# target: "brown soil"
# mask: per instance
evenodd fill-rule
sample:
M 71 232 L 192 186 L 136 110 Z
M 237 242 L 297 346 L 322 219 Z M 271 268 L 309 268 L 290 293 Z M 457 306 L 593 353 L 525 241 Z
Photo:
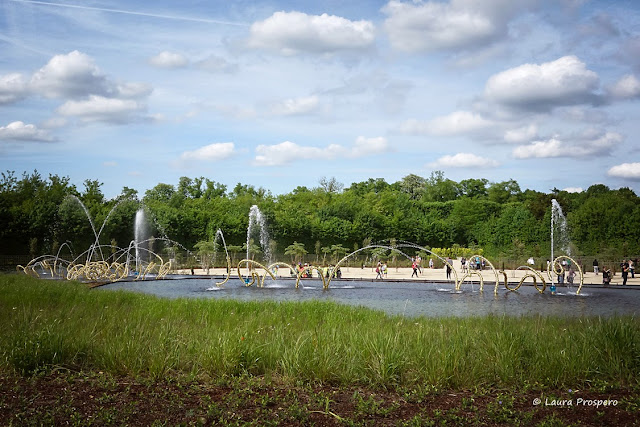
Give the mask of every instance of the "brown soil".
M 317 384 L 306 384 L 261 377 L 246 377 L 230 379 L 223 382 L 166 378 L 159 380 L 112 376 L 98 372 L 86 373 L 59 372 L 27 377 L 0 372 L 0 424 L 12 426 L 35 425 L 282 425 L 372 425 L 570 425 L 617 426 L 640 425 L 640 390 L 628 388 L 609 390 L 584 390 L 522 391 L 493 389 L 473 390 L 438 390 L 428 387 L 389 391 L 350 386 L 336 386 Z M 611 399 L 608 406 L 597 403 Z M 540 399 L 542 404 L 534 405 L 534 399 Z

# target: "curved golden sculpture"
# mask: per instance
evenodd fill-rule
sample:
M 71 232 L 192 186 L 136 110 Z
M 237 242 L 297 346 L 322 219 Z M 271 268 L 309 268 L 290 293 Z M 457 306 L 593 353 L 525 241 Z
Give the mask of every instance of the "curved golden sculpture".
M 217 286 L 221 286 L 225 284 L 230 278 L 231 268 L 231 261 L 229 256 L 227 255 L 226 259 L 227 263 L 226 276 L 223 281 L 219 282 L 215 282 Z
M 564 268 L 559 261 L 562 260 L 568 260 L 576 269 L 578 273 L 580 282 L 576 294 L 579 295 L 584 282 L 584 274 L 578 263 L 572 258 L 565 255 L 561 255 L 557 257 L 552 262 L 548 264 L 547 273 L 549 280 L 553 282 L 553 278 L 552 274 L 560 275 L 565 272 Z
M 498 294 L 499 281 L 498 272 L 493 265 L 488 259 L 481 255 L 474 255 L 470 257 L 469 256 L 469 260 L 476 258 L 484 261 L 486 266 L 487 264 L 494 274 L 495 277 L 494 294 Z M 475 270 L 471 273 L 470 269 L 468 274 L 464 278 L 457 283 L 455 289 L 460 290 L 462 283 L 466 277 L 472 274 L 476 274 L 483 277 L 479 271 Z M 483 291 L 483 278 L 480 282 L 480 291 Z
M 546 288 L 546 282 L 541 274 L 536 270 L 528 266 L 520 266 L 515 270 L 528 270 L 524 276 L 520 280 L 517 286 L 513 288 L 509 287 L 508 283 L 505 279 L 505 288 L 511 291 L 515 291 L 521 287 L 524 282 L 527 278 L 533 278 L 533 284 L 536 289 L 539 293 L 543 293 Z M 537 283 L 537 279 L 540 279 L 542 283 L 542 287 L 540 288 Z
M 479 277 L 480 287 L 481 292 L 483 288 L 484 279 L 481 273 L 477 271 L 473 271 L 469 270 L 464 274 L 460 280 L 460 286 L 455 288 L 457 289 L 455 290 L 459 290 L 459 287 L 461 287 L 461 285 L 467 278 L 472 276 L 475 275 Z
M 238 263 L 237 270 L 238 276 L 240 280 L 242 280 L 245 286 L 251 286 L 257 281 L 257 287 L 264 287 L 264 280 L 267 274 L 273 279 L 275 280 L 275 277 L 268 268 L 261 264 L 253 260 L 247 259 L 243 259 Z M 243 263 L 246 264 L 251 273 L 251 281 L 247 282 L 243 277 L 241 271 L 241 266 Z M 257 266 L 265 270 L 265 274 L 262 277 L 251 269 L 253 265 Z

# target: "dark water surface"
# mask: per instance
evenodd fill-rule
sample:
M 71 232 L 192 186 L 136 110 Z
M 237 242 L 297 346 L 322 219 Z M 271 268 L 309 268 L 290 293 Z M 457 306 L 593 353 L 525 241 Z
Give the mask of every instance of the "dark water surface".
M 232 279 L 220 287 L 215 286 L 216 279 L 186 279 L 180 279 L 113 283 L 96 288 L 101 291 L 124 289 L 169 298 L 209 298 L 253 301 L 260 300 L 293 301 L 322 300 L 357 306 L 363 306 L 383 311 L 391 315 L 422 316 L 432 317 L 447 316 L 465 317 L 492 314 L 496 315 L 591 316 L 640 315 L 640 289 L 583 287 L 580 294 L 576 295 L 577 288 L 558 288 L 558 295 L 551 295 L 547 289 L 542 295 L 531 286 L 524 286 L 514 293 L 502 287 L 495 296 L 492 286 L 485 286 L 483 292 L 479 292 L 479 286 L 466 283 L 459 292 L 455 292 L 453 284 L 405 282 L 338 281 L 332 281 L 329 289 L 323 290 L 321 281 L 308 279 L 301 282 L 299 289 L 295 289 L 294 280 L 265 281 L 265 288 L 246 287 L 237 279 Z

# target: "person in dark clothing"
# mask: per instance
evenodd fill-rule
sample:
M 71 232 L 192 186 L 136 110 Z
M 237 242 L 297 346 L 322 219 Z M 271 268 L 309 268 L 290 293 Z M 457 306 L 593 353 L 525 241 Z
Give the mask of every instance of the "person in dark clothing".
M 628 278 L 629 270 L 629 266 L 628 262 L 624 261 L 621 264 L 622 273 L 623 285 L 627 285 L 626 284 Z
M 599 267 L 598 260 L 596 259 L 594 259 L 593 264 L 593 269 L 595 274 L 597 275 L 599 272 Z

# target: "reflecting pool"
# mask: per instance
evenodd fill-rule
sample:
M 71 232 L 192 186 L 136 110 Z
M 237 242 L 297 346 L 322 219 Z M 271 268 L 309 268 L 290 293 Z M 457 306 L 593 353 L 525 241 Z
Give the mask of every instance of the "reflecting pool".
M 640 315 L 640 289 L 628 288 L 618 288 L 584 287 L 579 295 L 574 294 L 577 288 L 559 287 L 557 295 L 551 295 L 548 290 L 541 294 L 532 286 L 523 286 L 515 293 L 502 288 L 495 296 L 492 286 L 485 286 L 484 291 L 479 293 L 479 286 L 465 283 L 457 293 L 453 284 L 434 283 L 366 281 L 332 281 L 330 289 L 324 290 L 321 281 L 309 279 L 301 281 L 300 288 L 295 290 L 294 280 L 280 279 L 276 281 L 266 281 L 263 288 L 243 286 L 239 280 L 232 280 L 220 288 L 215 285 L 216 279 L 204 278 L 182 278 L 151 281 L 116 282 L 96 288 L 96 291 L 127 290 L 151 294 L 167 298 L 207 298 L 255 301 L 261 300 L 292 301 L 322 300 L 377 309 L 392 315 L 439 317 L 444 316 L 462 317 L 491 315 L 595 316 Z

